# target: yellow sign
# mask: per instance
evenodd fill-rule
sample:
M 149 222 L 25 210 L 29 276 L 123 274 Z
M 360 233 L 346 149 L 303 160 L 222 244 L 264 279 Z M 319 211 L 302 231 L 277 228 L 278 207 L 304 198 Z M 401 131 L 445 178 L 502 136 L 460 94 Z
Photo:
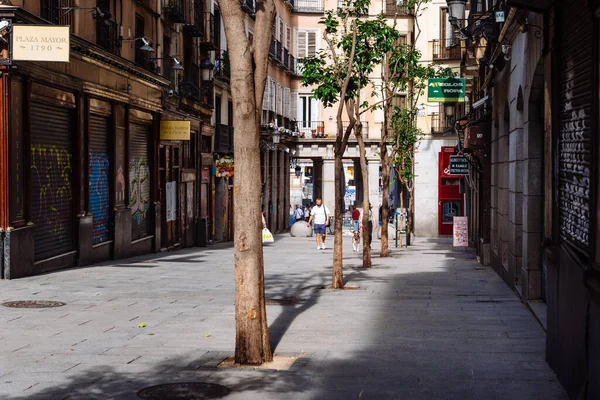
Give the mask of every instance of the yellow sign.
M 70 30 L 68 26 L 13 25 L 12 30 L 12 59 L 18 61 L 38 61 L 61 62 L 69 62 L 70 46 Z
M 160 140 L 190 140 L 190 121 L 161 121 L 160 126 Z

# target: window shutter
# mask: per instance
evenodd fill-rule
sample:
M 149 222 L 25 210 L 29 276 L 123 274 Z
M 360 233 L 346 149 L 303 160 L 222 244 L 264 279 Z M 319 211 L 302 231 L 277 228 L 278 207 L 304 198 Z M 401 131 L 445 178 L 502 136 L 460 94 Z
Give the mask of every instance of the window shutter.
M 282 19 L 280 17 L 279 20 L 279 30 L 278 34 L 279 40 L 283 46 L 284 43 L 285 35 L 285 33 L 284 24 Z
M 291 29 L 288 25 L 286 28 L 286 47 L 289 51 L 291 48 Z
M 290 115 L 291 119 L 296 119 L 298 114 L 297 110 L 298 98 L 298 93 L 291 93 L 290 102 Z
M 297 33 L 297 43 L 296 50 L 297 58 L 300 59 L 307 57 L 307 53 L 306 49 L 307 45 L 307 31 L 300 31 L 300 29 Z
M 316 47 L 317 47 L 316 43 L 317 39 L 317 32 L 315 31 L 310 31 L 306 34 L 308 34 L 308 40 L 307 38 L 308 43 L 307 48 L 307 55 L 310 57 L 315 56 L 317 51 Z
M 271 87 L 270 92 L 271 96 L 270 107 L 270 111 L 275 111 L 276 107 L 276 83 L 274 79 L 272 77 L 271 80 Z
M 292 118 L 290 114 L 290 89 L 288 88 L 284 88 L 284 114 L 283 114 L 285 118 L 287 118 L 291 119 Z
M 270 99 L 270 77 L 267 77 L 267 81 L 266 82 L 263 96 L 262 109 L 264 110 L 268 110 L 269 103 Z

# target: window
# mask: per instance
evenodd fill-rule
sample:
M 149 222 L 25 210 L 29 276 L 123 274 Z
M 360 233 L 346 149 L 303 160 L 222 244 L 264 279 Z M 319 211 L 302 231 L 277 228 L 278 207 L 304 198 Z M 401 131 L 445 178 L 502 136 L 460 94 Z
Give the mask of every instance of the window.
M 314 30 L 297 30 L 297 36 L 296 55 L 298 59 L 315 56 L 317 51 L 317 37 L 318 31 Z
M 289 51 L 291 48 L 291 29 L 288 25 L 286 28 L 286 47 Z
M 312 130 L 316 130 L 318 124 L 319 114 L 319 108 L 318 101 L 309 94 L 298 94 L 297 115 L 298 129 L 308 135 Z
M 281 18 L 279 18 L 279 30 L 278 35 L 280 43 L 283 44 L 285 43 L 285 31 L 284 24 Z

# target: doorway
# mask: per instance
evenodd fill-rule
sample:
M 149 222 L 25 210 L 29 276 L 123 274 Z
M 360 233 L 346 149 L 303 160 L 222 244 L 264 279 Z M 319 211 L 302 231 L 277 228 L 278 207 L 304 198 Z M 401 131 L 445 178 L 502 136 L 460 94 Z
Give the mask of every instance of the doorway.
M 178 197 L 179 189 L 181 165 L 181 142 L 173 141 L 161 142 L 159 148 L 159 185 L 161 196 L 161 204 L 164 205 L 161 215 L 161 248 L 165 249 L 169 249 L 180 246 L 181 237 L 180 233 Z

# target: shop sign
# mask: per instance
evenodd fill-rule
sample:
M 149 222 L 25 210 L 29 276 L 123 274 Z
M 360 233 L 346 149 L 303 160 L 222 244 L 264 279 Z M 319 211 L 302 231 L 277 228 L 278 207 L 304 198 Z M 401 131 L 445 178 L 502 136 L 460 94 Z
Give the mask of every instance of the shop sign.
M 190 121 L 175 121 L 163 120 L 160 124 L 160 140 L 190 140 Z
M 12 30 L 12 59 L 18 61 L 36 61 L 59 62 L 69 62 L 70 48 L 70 26 L 50 26 L 28 25 L 13 25 Z
M 464 216 L 453 216 L 453 247 L 468 247 L 468 217 Z
M 428 80 L 428 102 L 465 102 L 465 78 L 432 78 Z
M 222 178 L 233 177 L 234 175 L 234 161 L 232 157 L 226 156 L 217 160 L 215 169 L 216 169 L 215 175 Z
M 450 156 L 449 171 L 449 175 L 469 175 L 469 163 L 466 157 L 462 156 Z

